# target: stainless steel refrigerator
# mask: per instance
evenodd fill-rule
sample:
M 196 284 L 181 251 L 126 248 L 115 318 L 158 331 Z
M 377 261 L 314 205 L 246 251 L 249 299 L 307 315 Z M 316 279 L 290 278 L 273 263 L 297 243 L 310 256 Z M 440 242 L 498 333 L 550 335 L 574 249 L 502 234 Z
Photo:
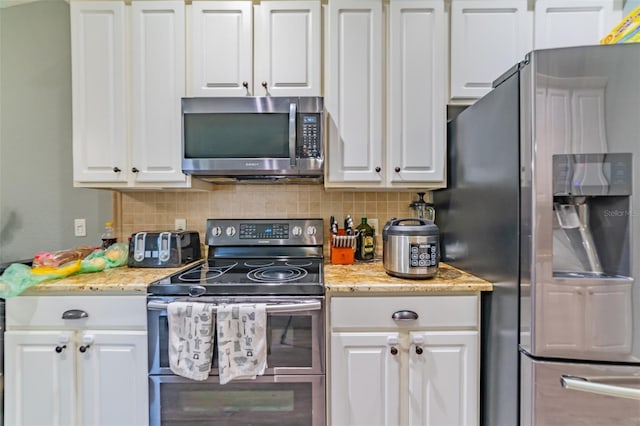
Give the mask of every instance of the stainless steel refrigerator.
M 494 282 L 494 291 L 482 295 L 481 419 L 484 426 L 545 425 L 640 425 L 640 105 L 640 44 L 627 44 L 568 48 L 534 51 L 494 82 L 494 89 L 448 123 L 447 188 L 433 192 L 437 213 L 436 222 L 441 232 L 441 260 Z

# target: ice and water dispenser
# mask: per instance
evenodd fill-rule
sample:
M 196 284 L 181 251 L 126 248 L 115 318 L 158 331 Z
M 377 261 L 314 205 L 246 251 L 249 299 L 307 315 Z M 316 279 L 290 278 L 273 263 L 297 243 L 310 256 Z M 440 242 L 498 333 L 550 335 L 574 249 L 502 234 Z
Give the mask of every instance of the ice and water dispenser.
M 603 278 L 629 277 L 631 273 L 630 268 L 630 219 L 630 204 L 632 192 L 632 153 L 591 153 L 589 154 L 562 154 L 553 156 L 553 273 L 554 277 Z
M 544 315 L 548 319 L 537 336 L 539 354 L 547 356 L 610 360 L 625 360 L 632 352 L 632 290 L 633 286 L 632 255 L 632 153 L 588 153 L 584 154 L 557 154 L 553 156 L 553 271 L 551 281 L 544 285 L 543 295 Z

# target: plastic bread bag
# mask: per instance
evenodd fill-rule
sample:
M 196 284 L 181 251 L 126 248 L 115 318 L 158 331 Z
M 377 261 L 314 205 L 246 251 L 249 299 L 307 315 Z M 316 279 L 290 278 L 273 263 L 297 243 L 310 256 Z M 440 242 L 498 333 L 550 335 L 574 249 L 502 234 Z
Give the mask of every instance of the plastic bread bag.
M 85 258 L 98 248 L 94 246 L 81 246 L 76 248 L 56 251 L 52 253 L 46 252 L 40 252 L 35 254 L 33 261 L 33 266 L 36 267 L 41 266 L 54 267 L 58 267 L 73 261 L 80 260 Z
M 106 251 L 102 249 L 97 249 L 91 253 L 91 254 L 81 261 L 81 268 L 80 273 L 86 273 L 99 272 L 104 270 L 107 266 L 107 262 L 104 256 Z
M 128 258 L 128 245 L 121 243 L 114 243 L 106 249 L 99 249 L 95 250 L 82 261 L 81 266 L 81 273 L 98 272 L 108 268 L 113 268 L 127 264 Z
M 79 272 L 81 268 L 81 260 L 77 260 L 58 267 L 40 266 L 32 268 L 24 264 L 16 263 L 9 265 L 0 278 L 0 297 L 5 299 L 19 295 L 28 288 L 44 281 L 65 277 Z
M 123 243 L 115 243 L 110 246 L 105 250 L 104 257 L 106 261 L 106 268 L 112 268 L 120 266 L 126 265 L 128 260 L 128 245 Z

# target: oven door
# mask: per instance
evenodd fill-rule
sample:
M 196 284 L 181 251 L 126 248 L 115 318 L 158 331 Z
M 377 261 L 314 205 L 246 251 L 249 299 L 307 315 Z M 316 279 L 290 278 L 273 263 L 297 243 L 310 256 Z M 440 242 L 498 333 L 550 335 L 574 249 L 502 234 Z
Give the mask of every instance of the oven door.
M 167 426 L 174 425 L 223 425 L 236 426 L 241 425 L 324 426 L 325 413 L 324 392 L 324 375 L 313 375 L 259 376 L 254 380 L 238 380 L 220 386 L 218 377 L 211 376 L 205 381 L 198 382 L 178 376 L 150 376 L 150 424 Z
M 165 305 L 176 300 L 185 300 L 219 304 L 224 303 L 267 303 L 267 368 L 264 375 L 289 375 L 324 374 L 324 298 L 274 297 L 229 298 L 201 297 L 194 299 L 180 299 L 173 297 L 148 297 L 149 374 L 154 375 L 173 375 L 169 367 L 168 346 L 168 323 Z M 217 362 L 217 347 L 215 347 L 212 363 L 211 375 L 218 375 Z

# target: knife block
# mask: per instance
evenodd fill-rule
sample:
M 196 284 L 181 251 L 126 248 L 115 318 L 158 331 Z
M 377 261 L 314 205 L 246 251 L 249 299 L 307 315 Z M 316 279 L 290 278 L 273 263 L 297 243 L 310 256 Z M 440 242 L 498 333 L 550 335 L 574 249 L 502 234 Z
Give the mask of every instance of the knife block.
M 332 235 L 331 242 L 330 250 L 331 264 L 342 264 L 344 265 L 353 264 L 355 259 L 355 236 L 352 238 L 344 238 L 350 240 L 348 247 L 337 247 L 338 241 L 341 238 L 336 238 L 336 235 Z M 339 230 L 337 236 L 340 237 L 346 237 L 345 230 Z

